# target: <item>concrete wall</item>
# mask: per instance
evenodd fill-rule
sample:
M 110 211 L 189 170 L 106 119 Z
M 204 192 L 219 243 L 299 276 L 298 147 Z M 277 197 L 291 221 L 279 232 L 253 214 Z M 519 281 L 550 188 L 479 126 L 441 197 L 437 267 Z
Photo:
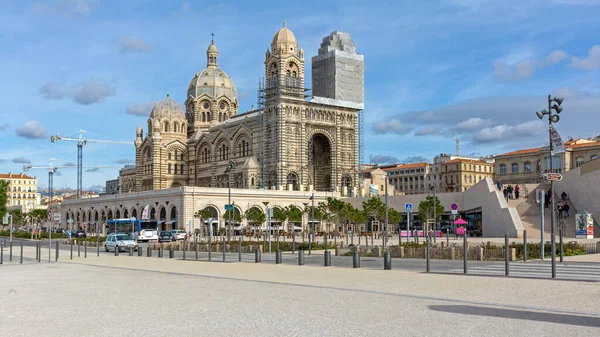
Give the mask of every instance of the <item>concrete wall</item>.
M 456 203 L 459 207 L 459 211 L 481 208 L 482 212 L 482 218 L 483 236 L 488 237 L 502 237 L 507 233 L 511 238 L 522 237 L 523 226 L 515 208 L 509 208 L 501 192 L 497 191 L 491 178 L 486 178 L 465 192 L 443 193 L 438 193 L 437 195 L 445 210 L 449 211 L 452 203 Z M 428 194 L 388 196 L 388 206 L 402 212 L 405 210 L 405 203 L 412 203 L 415 212 L 417 211 L 419 203 L 425 199 Z M 358 208 L 362 208 L 362 202 L 370 198 L 348 198 L 343 199 Z

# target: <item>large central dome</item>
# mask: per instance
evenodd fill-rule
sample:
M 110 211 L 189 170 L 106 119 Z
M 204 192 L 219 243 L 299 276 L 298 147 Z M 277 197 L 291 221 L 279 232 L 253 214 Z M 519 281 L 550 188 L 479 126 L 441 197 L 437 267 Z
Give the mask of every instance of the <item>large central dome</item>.
M 235 102 L 237 99 L 237 95 L 236 88 L 232 79 L 222 70 L 218 66 L 218 55 L 219 53 L 213 41 L 207 50 L 207 68 L 197 73 L 192 79 L 189 85 L 187 96 L 194 99 L 204 95 L 206 95 L 215 100 L 223 96 L 227 97 L 231 102 Z

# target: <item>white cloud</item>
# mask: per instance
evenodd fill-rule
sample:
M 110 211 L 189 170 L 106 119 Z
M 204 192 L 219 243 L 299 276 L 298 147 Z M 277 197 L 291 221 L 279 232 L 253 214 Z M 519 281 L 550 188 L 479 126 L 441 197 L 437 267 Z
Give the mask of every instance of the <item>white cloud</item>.
M 32 11 L 37 14 L 45 15 L 49 14 L 66 17 L 77 16 L 89 16 L 95 8 L 97 4 L 97 0 L 57 0 L 55 1 L 37 2 L 32 5 Z
M 412 156 L 406 158 L 401 162 L 406 163 L 418 163 L 427 162 L 431 162 L 431 160 L 425 157 L 421 156 Z
M 468 119 L 461 122 L 457 125 L 456 129 L 465 131 L 466 130 L 475 130 L 490 126 L 492 124 L 492 120 L 490 119 L 483 119 L 479 117 L 472 117 Z
M 123 165 L 127 164 L 131 164 L 133 161 L 131 159 L 124 158 L 114 161 L 114 163 L 119 164 L 123 164 Z
M 421 128 L 415 132 L 414 136 L 423 136 L 439 134 L 441 132 L 440 128 L 439 128 L 435 126 L 426 126 L 422 128 Z
M 545 58 L 540 60 L 536 59 L 523 59 L 513 64 L 510 62 L 503 60 L 498 60 L 494 61 L 493 65 L 495 72 L 495 77 L 498 79 L 508 81 L 516 81 L 528 79 L 534 74 L 534 72 L 542 69 L 547 66 L 555 65 L 570 56 L 565 51 L 561 50 L 554 51 Z
M 31 139 L 37 139 L 46 137 L 46 131 L 44 127 L 37 121 L 28 121 L 22 126 L 16 128 L 15 133 L 20 137 Z
M 30 160 L 23 157 L 12 158 L 12 163 L 21 164 L 31 164 L 31 162 Z
M 474 140 L 479 143 L 485 143 L 505 141 L 510 141 L 516 138 L 522 138 L 540 135 L 546 131 L 545 125 L 543 121 L 531 121 L 512 126 L 505 124 L 484 128 L 476 132 L 474 136 Z
M 146 53 L 152 51 L 152 46 L 141 38 L 134 36 L 129 36 L 121 40 L 120 44 L 121 48 L 121 52 L 135 52 Z
M 69 162 L 65 163 L 61 166 L 74 167 L 76 166 L 76 164 L 72 162 Z
M 389 164 L 396 163 L 400 160 L 396 157 L 387 155 L 372 155 L 374 156 L 370 156 L 370 161 L 371 163 L 384 164 Z
M 584 70 L 590 70 L 595 69 L 600 67 L 600 45 L 594 45 L 589 51 L 587 57 L 582 59 L 575 57 L 573 57 L 571 65 L 572 67 Z
M 127 107 L 126 112 L 128 114 L 138 116 L 148 117 L 153 107 L 156 103 L 155 101 L 147 101 L 149 102 L 145 102 L 133 104 Z
M 54 82 L 48 82 L 41 87 L 38 91 L 44 99 L 51 100 L 53 99 L 60 100 L 67 98 L 71 99 L 76 103 L 82 105 L 88 105 L 100 102 L 107 98 L 116 94 L 116 89 L 111 83 L 95 80 L 88 80 L 77 86 L 69 88 L 65 88 Z
M 89 168 L 85 171 L 88 172 L 101 172 L 99 168 L 95 167 L 96 168 Z
M 392 120 L 376 122 L 377 123 L 373 124 L 372 129 L 375 134 L 385 134 L 389 133 L 393 134 L 402 135 L 407 133 L 412 130 L 412 127 L 402 123 L 400 120 L 396 119 L 390 119 Z

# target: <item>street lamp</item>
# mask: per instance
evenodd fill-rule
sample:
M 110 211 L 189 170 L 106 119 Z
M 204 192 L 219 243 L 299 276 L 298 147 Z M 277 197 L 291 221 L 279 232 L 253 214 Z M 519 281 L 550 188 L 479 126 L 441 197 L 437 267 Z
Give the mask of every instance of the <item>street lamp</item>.
M 312 228 L 311 224 L 314 225 L 314 193 L 313 191 L 309 200 L 313 201 L 312 202 L 312 208 L 311 213 L 312 211 L 311 222 L 309 225 L 309 255 L 311 255 L 311 243 L 312 243 L 311 239 L 312 235 Z
M 385 183 L 385 222 L 383 244 L 383 249 L 385 250 L 386 245 L 388 236 L 388 182 L 389 178 L 387 174 L 382 177 Z
M 543 110 L 535 113 L 539 119 L 543 119 L 544 115 L 548 115 L 549 129 L 548 128 L 549 134 L 549 171 L 553 172 L 553 160 L 554 154 L 552 134 L 553 128 L 553 123 L 557 123 L 560 119 L 559 115 L 563 109 L 561 105 L 565 98 L 552 97 L 548 94 L 548 110 Z M 556 261 L 555 232 L 555 219 L 556 213 L 554 193 L 554 180 L 550 180 L 551 185 L 550 190 L 552 194 L 550 194 L 552 211 L 551 222 L 551 258 L 552 278 L 556 278 Z M 553 115 L 553 109 L 557 113 Z M 544 244 L 542 239 L 542 245 Z
M 229 245 L 231 242 L 231 219 L 233 211 L 233 208 L 231 202 L 231 172 L 236 164 L 236 160 L 230 160 L 227 167 L 225 171 L 226 174 L 228 174 L 228 196 L 229 220 L 228 241 Z

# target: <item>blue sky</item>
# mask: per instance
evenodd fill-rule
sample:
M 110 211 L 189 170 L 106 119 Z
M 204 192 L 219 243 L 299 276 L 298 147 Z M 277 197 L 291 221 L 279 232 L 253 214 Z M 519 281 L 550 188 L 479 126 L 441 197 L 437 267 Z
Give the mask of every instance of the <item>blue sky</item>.
M 600 19 L 600 0 L 523 0 L 369 1 L 309 1 L 291 2 L 249 1 L 123 1 L 75 0 L 23 1 L 0 0 L 0 90 L 3 101 L 0 116 L 0 172 L 21 172 L 23 163 L 46 164 L 52 156 L 61 164 L 76 162 L 76 144 L 69 142 L 49 143 L 50 134 L 73 135 L 81 128 L 90 132 L 89 138 L 133 141 L 137 125 L 145 126 L 151 104 L 169 95 L 183 103 L 190 79 L 206 65 L 205 53 L 213 31 L 220 53 L 219 66 L 232 77 L 238 89 L 241 113 L 256 103 L 256 88 L 263 71 L 264 53 L 284 18 L 305 51 L 307 71 L 322 39 L 335 29 L 352 34 L 358 52 L 365 55 L 365 159 L 380 162 L 411 162 L 455 151 L 455 138 L 462 138 L 462 154 L 487 155 L 546 144 L 545 124 L 537 119 L 534 112 L 546 108 L 546 94 L 565 96 L 564 109 L 557 127 L 563 137 L 591 137 L 600 134 Z M 134 145 L 87 144 L 84 150 L 84 165 L 118 165 L 134 159 Z M 101 184 L 118 175 L 118 167 L 84 173 L 84 187 Z M 75 169 L 65 169 L 55 180 L 56 187 L 75 187 Z M 41 185 L 46 185 L 46 171 L 37 170 Z M 310 70 L 305 83 L 310 87 Z

